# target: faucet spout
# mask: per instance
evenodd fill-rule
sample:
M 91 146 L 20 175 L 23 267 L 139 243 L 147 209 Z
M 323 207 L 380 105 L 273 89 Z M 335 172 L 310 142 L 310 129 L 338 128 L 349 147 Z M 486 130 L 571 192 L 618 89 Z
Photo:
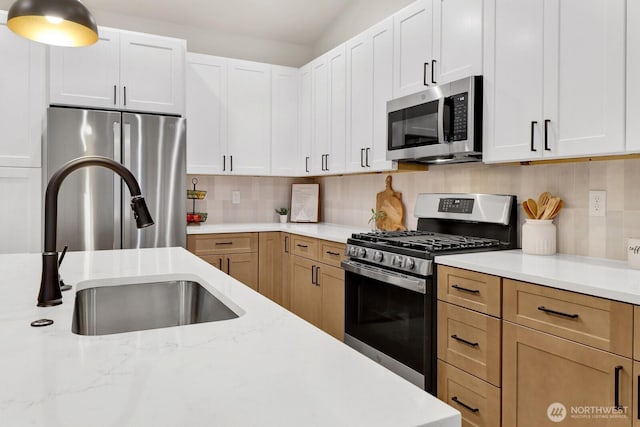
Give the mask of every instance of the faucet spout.
M 45 218 L 44 229 L 44 243 L 42 276 L 37 305 L 42 307 L 62 304 L 62 295 L 60 289 L 58 271 L 58 255 L 56 250 L 58 193 L 62 183 L 69 174 L 78 169 L 90 166 L 99 166 L 107 168 L 119 175 L 125 182 L 131 194 L 131 205 L 138 228 L 148 227 L 154 223 L 141 194 L 140 186 L 132 173 L 122 165 L 109 158 L 98 156 L 85 156 L 70 161 L 63 165 L 51 178 L 46 188 L 44 214 Z

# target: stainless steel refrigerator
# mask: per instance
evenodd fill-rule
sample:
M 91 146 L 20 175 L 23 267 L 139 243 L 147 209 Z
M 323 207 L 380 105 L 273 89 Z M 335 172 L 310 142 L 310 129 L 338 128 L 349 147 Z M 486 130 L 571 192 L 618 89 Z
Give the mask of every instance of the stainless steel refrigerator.
M 59 250 L 66 245 L 72 250 L 90 250 L 179 246 L 186 247 L 186 122 L 184 118 L 156 115 L 56 107 L 50 107 L 47 116 L 46 165 L 46 181 L 67 161 L 81 156 L 96 155 L 112 158 L 131 170 L 139 184 L 156 225 L 138 230 L 128 205 L 130 198 L 128 190 L 119 177 L 109 170 L 98 167 L 83 168 L 70 174 L 62 185 L 59 195 L 57 246 Z

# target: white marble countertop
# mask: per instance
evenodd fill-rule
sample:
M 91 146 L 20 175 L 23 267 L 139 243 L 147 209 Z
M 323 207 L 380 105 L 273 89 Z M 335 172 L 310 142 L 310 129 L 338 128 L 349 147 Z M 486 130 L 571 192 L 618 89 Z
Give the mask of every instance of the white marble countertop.
M 627 262 L 561 254 L 547 256 L 525 255 L 519 250 L 511 250 L 440 256 L 435 257 L 436 263 L 547 286 L 570 291 L 636 304 L 640 304 L 640 270 L 628 269 Z
M 57 307 L 37 308 L 36 301 L 40 278 L 40 254 L 0 255 L 0 343 L 0 425 L 5 426 L 240 426 L 461 426 L 459 412 L 275 304 L 181 248 L 68 253 L 61 270 L 62 278 L 75 289 L 64 294 L 64 303 Z M 93 280 L 116 284 L 154 281 L 160 277 L 195 279 L 214 294 L 222 295 L 243 315 L 232 320 L 102 336 L 79 336 L 71 332 L 74 292 L 94 285 Z M 47 317 L 56 321 L 51 327 L 30 328 L 30 321 Z
M 292 233 L 310 237 L 333 241 L 340 243 L 346 243 L 347 238 L 350 238 L 353 233 L 359 233 L 370 232 L 370 229 L 360 227 L 326 223 L 241 223 L 237 224 L 214 224 L 194 226 L 187 226 L 187 234 L 205 234 L 228 233 L 251 232 L 260 232 L 279 231 Z

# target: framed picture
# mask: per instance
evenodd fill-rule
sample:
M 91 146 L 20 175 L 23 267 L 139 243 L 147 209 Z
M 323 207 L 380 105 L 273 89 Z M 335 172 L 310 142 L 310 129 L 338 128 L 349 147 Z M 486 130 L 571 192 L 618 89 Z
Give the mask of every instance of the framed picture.
M 292 184 L 290 222 L 300 222 L 317 223 L 319 214 L 319 184 Z

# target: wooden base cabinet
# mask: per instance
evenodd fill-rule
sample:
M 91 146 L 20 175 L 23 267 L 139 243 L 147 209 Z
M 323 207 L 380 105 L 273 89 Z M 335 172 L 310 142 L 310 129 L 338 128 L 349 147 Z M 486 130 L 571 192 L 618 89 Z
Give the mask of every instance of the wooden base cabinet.
M 281 246 L 282 242 L 280 232 L 263 232 L 259 234 L 259 278 L 258 291 L 263 295 L 281 305 L 283 298 L 282 273 L 281 266 L 282 250 Z
M 292 263 L 292 312 L 316 326 L 322 328 L 322 289 L 316 283 L 316 263 L 313 260 L 294 255 Z
M 500 427 L 500 408 L 501 389 L 496 387 L 442 361 L 438 361 L 438 398 L 461 412 L 462 418 L 462 427 Z
M 324 265 L 317 266 L 318 271 L 318 285 L 322 290 L 322 329 L 329 334 L 342 341 L 344 340 L 344 322 L 345 286 L 344 271 L 340 268 Z
M 632 360 L 505 321 L 503 325 L 503 348 L 502 417 L 504 426 L 536 427 L 557 424 L 564 415 L 561 426 L 631 426 L 632 382 Z M 621 406 L 621 410 L 614 410 L 615 406 Z

